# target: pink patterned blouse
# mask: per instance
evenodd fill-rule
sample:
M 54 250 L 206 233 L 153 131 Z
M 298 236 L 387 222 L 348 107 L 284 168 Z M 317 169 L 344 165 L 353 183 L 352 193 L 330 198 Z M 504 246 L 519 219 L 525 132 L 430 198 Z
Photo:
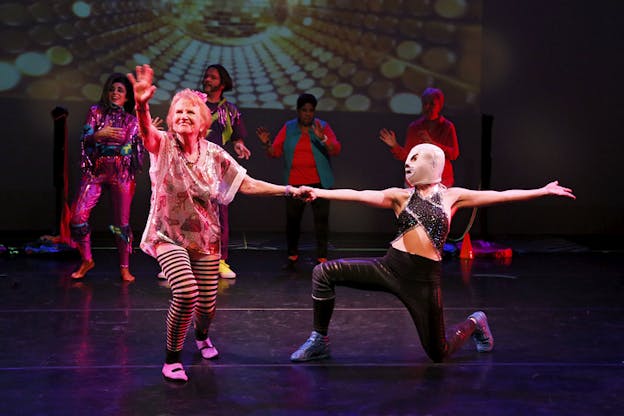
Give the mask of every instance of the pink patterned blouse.
M 246 169 L 241 166 L 220 146 L 205 140 L 199 140 L 200 153 L 197 161 L 189 161 L 184 156 L 179 139 L 173 133 L 161 132 L 161 139 L 158 154 L 150 154 L 150 175 L 152 190 L 150 212 L 140 245 L 141 249 L 152 257 L 156 257 L 155 247 L 160 243 L 173 243 L 198 254 L 220 255 L 220 228 L 218 204 L 228 205 L 233 199 L 246 175 Z

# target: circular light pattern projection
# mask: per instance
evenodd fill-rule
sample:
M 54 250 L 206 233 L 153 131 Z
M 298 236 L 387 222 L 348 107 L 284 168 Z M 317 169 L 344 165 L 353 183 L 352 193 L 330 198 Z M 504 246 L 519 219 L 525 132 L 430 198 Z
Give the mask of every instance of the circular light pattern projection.
M 33 76 L 39 76 L 47 74 L 51 70 L 52 65 L 48 57 L 44 53 L 30 52 L 25 52 L 17 57 L 15 61 L 16 66 L 23 74 Z
M 77 17 L 84 18 L 88 17 L 90 15 L 91 9 L 90 5 L 85 2 L 79 1 L 74 3 L 73 3 L 71 8 L 73 12 Z
M 5 62 L 0 62 L 0 74 L 3 74 L 0 78 L 0 91 L 6 91 L 11 90 L 17 86 L 20 80 L 20 74 L 14 65 L 9 64 Z
M 165 102 L 181 88 L 200 88 L 203 69 L 212 62 L 226 66 L 236 84 L 227 98 L 244 108 L 291 109 L 299 93 L 311 92 L 319 99 L 318 109 L 361 112 L 388 112 L 414 114 L 421 112 L 420 94 L 426 86 L 440 87 L 446 94 L 446 108 L 451 111 L 479 111 L 482 0 L 349 0 L 331 1 L 309 0 L 220 0 L 68 1 L 21 1 L 4 1 L 0 6 L 0 33 L 6 41 L 0 48 L 0 97 L 8 98 L 98 100 L 103 79 L 111 72 L 129 72 L 137 65 L 148 63 L 155 69 L 158 88 L 154 102 Z

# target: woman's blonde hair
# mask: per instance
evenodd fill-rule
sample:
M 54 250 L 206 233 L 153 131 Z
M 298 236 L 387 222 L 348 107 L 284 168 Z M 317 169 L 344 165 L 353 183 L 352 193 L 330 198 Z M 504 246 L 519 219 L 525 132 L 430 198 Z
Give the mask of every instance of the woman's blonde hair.
M 184 99 L 188 100 L 199 108 L 199 113 L 200 125 L 199 134 L 201 138 L 205 138 L 207 135 L 212 122 L 211 113 L 205 102 L 206 95 L 200 92 L 189 89 L 185 89 L 176 93 L 171 102 L 166 121 L 168 127 L 170 131 L 173 131 L 173 124 L 174 110 L 173 110 L 179 101 Z

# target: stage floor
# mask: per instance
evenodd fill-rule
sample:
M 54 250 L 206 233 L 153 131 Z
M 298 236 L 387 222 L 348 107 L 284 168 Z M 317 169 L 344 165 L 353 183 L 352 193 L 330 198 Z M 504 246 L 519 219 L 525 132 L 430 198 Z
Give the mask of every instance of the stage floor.
M 624 406 L 624 289 L 624 252 L 594 250 L 515 253 L 510 263 L 478 258 L 468 264 L 455 256 L 443 260 L 443 288 L 446 323 L 456 323 L 477 309 L 487 312 L 496 345 L 492 353 L 478 354 L 471 340 L 445 363 L 433 364 L 424 353 L 409 315 L 398 300 L 388 294 L 339 288 L 330 334 L 332 358 L 308 364 L 291 364 L 288 356 L 310 335 L 312 318 L 310 293 L 311 251 L 304 252 L 299 270 L 293 274 L 281 271 L 286 251 L 272 240 L 234 243 L 229 260 L 239 276 L 234 280 L 221 280 L 217 314 L 210 336 L 221 354 L 217 361 L 202 360 L 189 335 L 182 355 L 190 381 L 184 385 L 165 383 L 161 374 L 164 352 L 164 322 L 170 293 L 166 285 L 155 277 L 159 268 L 154 260 L 138 251 L 132 258 L 131 269 L 138 279 L 133 284 L 123 284 L 118 277 L 116 252 L 109 247 L 94 250 L 95 267 L 82 282 L 71 281 L 69 275 L 77 266 L 78 258 L 22 254 L 0 257 L 0 336 L 4 345 L 0 360 L 0 415 L 228 415 L 620 415 Z M 334 243 L 331 258 L 383 255 L 379 244 L 354 237 L 355 244 Z

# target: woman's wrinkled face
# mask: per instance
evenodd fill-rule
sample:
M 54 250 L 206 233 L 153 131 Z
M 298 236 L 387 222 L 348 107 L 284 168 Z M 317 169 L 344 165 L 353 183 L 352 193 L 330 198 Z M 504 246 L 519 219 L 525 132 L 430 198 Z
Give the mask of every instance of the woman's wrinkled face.
M 114 82 L 109 89 L 108 94 L 109 101 L 119 107 L 123 107 L 127 100 L 127 93 L 126 88 L 124 84 L 120 82 Z
M 191 101 L 186 99 L 180 99 L 175 105 L 173 113 L 173 130 L 177 133 L 184 135 L 198 135 L 201 128 L 200 112 L 198 106 Z

